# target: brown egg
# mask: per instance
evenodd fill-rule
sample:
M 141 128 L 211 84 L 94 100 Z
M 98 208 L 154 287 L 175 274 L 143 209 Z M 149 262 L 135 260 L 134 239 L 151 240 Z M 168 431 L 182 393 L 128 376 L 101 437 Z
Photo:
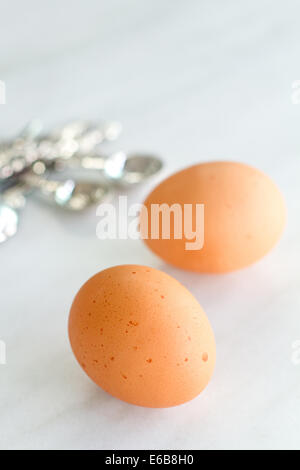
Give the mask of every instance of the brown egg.
M 284 227 L 286 215 L 284 200 L 278 188 L 270 178 L 255 168 L 241 163 L 227 162 L 223 161 L 199 164 L 183 170 L 169 177 L 156 187 L 144 202 L 148 212 L 143 214 L 141 231 L 144 237 L 150 237 L 144 241 L 150 249 L 167 262 L 184 269 L 201 272 L 214 273 L 222 273 L 242 268 L 251 264 L 258 260 L 271 250 L 280 237 Z M 174 238 L 174 223 L 171 227 L 171 236 L 168 240 L 160 233 L 157 239 L 152 238 L 151 229 L 155 221 L 151 215 L 151 207 L 156 204 L 166 204 L 170 206 L 174 204 L 179 204 L 184 215 L 184 204 L 192 205 L 193 211 L 189 221 L 196 227 L 196 204 L 204 204 L 204 244 L 197 249 L 187 249 L 187 244 L 192 241 L 186 237 L 182 228 L 183 236 L 180 240 Z M 148 228 L 144 221 L 148 221 Z
M 75 299 L 71 309 L 69 321 L 69 336 L 73 351 L 79 363 L 92 380 L 110 394 L 129 403 L 147 407 L 168 407 L 178 405 L 196 397 L 208 384 L 214 369 L 216 352 L 214 336 L 209 322 L 203 310 L 191 293 L 176 280 L 163 272 L 145 266 L 125 265 L 106 269 L 89 280 L 80 290 Z

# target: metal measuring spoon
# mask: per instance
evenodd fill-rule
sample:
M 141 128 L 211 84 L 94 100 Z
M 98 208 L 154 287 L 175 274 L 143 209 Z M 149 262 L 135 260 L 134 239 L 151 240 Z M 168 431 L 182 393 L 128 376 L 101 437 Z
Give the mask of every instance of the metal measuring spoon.
M 4 242 L 15 235 L 17 231 L 19 222 L 19 210 L 24 208 L 26 201 L 25 195 L 27 190 L 23 184 L 16 184 L 16 185 L 4 191 L 1 196 L 0 209 L 0 243 Z
M 95 155 L 89 155 L 85 156 L 77 155 L 66 162 L 61 160 L 56 163 L 56 169 L 61 170 L 68 168 L 84 169 L 94 171 L 98 170 L 101 171 L 105 179 L 115 185 L 116 184 L 122 186 L 131 186 L 141 183 L 155 174 L 160 171 L 163 165 L 162 161 L 156 156 L 144 154 L 127 154 L 124 152 L 117 152 L 109 156 Z
M 80 211 L 87 208 L 91 205 L 102 202 L 109 192 L 108 186 L 100 185 L 95 183 L 87 182 L 76 182 L 73 180 L 67 180 L 67 181 L 60 183 L 55 192 L 54 197 L 55 202 L 60 206 L 66 209 L 74 211 Z
M 95 156 L 77 156 L 66 160 L 58 160 L 53 169 L 60 170 L 64 170 L 67 168 L 79 168 L 89 170 L 101 170 L 102 174 L 109 184 L 100 183 L 76 181 L 72 179 L 61 181 L 57 181 L 45 178 L 41 175 L 45 174 L 46 168 L 42 162 L 37 162 L 34 166 L 35 172 L 26 173 L 22 178 L 28 185 L 39 190 L 45 196 L 60 206 L 73 211 L 80 211 L 93 204 L 101 202 L 107 195 L 109 191 L 109 185 L 114 186 L 116 185 L 129 187 L 140 183 L 157 173 L 162 167 L 162 161 L 156 157 L 151 155 L 136 154 L 128 155 L 123 152 L 116 152 L 109 157 Z M 43 167 L 39 171 L 38 167 L 39 165 Z
M 105 162 L 104 171 L 105 176 L 119 185 L 128 186 L 139 184 L 158 173 L 162 168 L 163 164 L 161 160 L 155 156 L 143 154 L 131 154 L 127 155 L 122 152 L 113 155 Z
M 97 183 L 81 181 L 75 181 L 70 179 L 63 181 L 48 179 L 31 172 L 25 174 L 22 178 L 27 185 L 38 190 L 40 194 L 49 200 L 66 209 L 73 211 L 80 211 L 93 204 L 101 202 L 107 196 L 109 189 L 107 185 Z
M 18 227 L 19 217 L 17 211 L 13 208 L 2 202 L 0 205 L 0 243 L 2 243 L 16 234 Z

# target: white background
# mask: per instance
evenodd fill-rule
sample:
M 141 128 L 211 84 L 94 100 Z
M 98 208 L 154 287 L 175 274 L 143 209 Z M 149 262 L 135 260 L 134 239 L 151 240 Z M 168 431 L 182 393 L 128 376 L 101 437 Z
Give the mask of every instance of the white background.
M 95 234 L 97 220 L 94 208 L 83 215 L 66 214 L 32 200 L 22 215 L 18 236 L 1 247 L 0 339 L 7 343 L 7 366 L 0 366 L 0 447 L 4 449 L 97 449 L 190 448 L 195 449 L 300 448 L 300 366 L 292 362 L 293 343 L 300 339 L 300 224 L 299 220 L 300 192 L 300 105 L 292 104 L 292 83 L 300 77 L 300 6 L 298 0 L 254 0 L 246 2 L 235 0 L 146 1 L 136 0 L 54 0 L 50 2 L 9 0 L 0 12 L 0 79 L 7 83 L 7 104 L 0 106 L 1 137 L 15 133 L 31 118 L 40 117 L 49 128 L 72 118 L 117 119 L 123 122 L 125 130 L 121 141 L 112 148 L 154 151 L 165 159 L 165 169 L 157 180 L 188 164 L 215 159 L 230 159 L 250 163 L 268 173 L 282 189 L 288 205 L 288 225 L 282 240 L 272 253 L 253 267 L 228 275 L 197 275 L 170 268 L 157 258 L 139 241 L 98 241 Z M 76 290 L 93 274 L 109 266 L 124 263 L 146 264 L 164 270 L 173 275 L 191 290 L 205 309 L 215 331 L 218 355 L 214 377 L 205 392 L 192 402 L 173 409 L 157 410 L 134 407 L 112 398 L 94 385 L 75 362 L 67 338 L 68 312 Z M 131 192 L 130 200 L 140 202 L 156 182 L 152 180 L 148 185 Z

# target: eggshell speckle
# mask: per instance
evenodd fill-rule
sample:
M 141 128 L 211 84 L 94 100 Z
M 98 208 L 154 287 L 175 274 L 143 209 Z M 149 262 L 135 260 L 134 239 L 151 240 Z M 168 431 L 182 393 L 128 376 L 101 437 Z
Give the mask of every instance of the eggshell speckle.
M 150 238 L 144 241 L 150 249 L 164 260 L 178 267 L 194 271 L 212 273 L 221 273 L 235 270 L 248 266 L 261 258 L 270 251 L 280 237 L 284 227 L 286 215 L 284 200 L 278 188 L 270 178 L 258 170 L 250 166 L 240 163 L 222 161 L 199 164 L 181 171 L 169 177 L 154 189 L 145 202 L 148 213 L 148 223 L 147 232 L 142 235 Z M 194 209 L 196 204 L 204 204 L 204 244 L 202 250 L 186 250 L 186 243 L 191 241 L 185 238 L 179 239 L 172 238 L 172 230 L 170 239 L 165 239 L 161 236 L 157 239 L 151 239 L 151 208 L 152 204 L 180 204 L 183 210 L 184 204 L 193 204 L 193 227 L 196 226 Z
M 93 381 L 113 396 L 132 404 L 148 407 L 168 407 L 181 404 L 194 398 L 205 388 L 211 377 L 215 363 L 216 352 L 214 336 L 209 322 L 202 308 L 190 292 L 176 280 L 163 272 L 145 266 L 125 265 L 106 269 L 89 280 L 79 291 L 72 306 L 69 319 L 69 335 L 72 348 L 79 363 Z

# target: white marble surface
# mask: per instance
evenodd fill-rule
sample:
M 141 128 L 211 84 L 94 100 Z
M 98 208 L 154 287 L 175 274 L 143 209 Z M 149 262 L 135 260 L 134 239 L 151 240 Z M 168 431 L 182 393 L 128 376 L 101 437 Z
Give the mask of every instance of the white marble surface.
M 0 365 L 0 448 L 5 449 L 183 449 L 300 448 L 300 366 L 292 361 L 292 344 L 300 338 L 300 183 L 300 107 L 291 103 L 291 83 L 300 78 L 300 6 L 298 1 L 253 0 L 249 2 L 234 0 L 179 1 L 101 0 L 53 0 L 49 2 L 10 0 L 0 12 L 0 78 L 7 84 L 7 104 L 0 107 L 1 136 L 12 134 L 31 118 L 40 116 L 49 127 L 75 117 L 120 119 L 126 128 L 121 143 L 124 148 L 159 152 L 166 161 L 165 175 L 190 163 L 215 159 L 235 159 L 256 165 L 274 178 L 285 194 L 289 213 L 288 225 L 282 240 L 272 254 L 251 268 L 230 275 L 210 276 L 192 275 L 169 267 L 151 254 L 140 241 L 98 241 L 95 235 L 96 218 L 94 209 L 79 217 L 52 210 L 32 201 L 24 212 L 19 235 L 1 248 L 1 295 L 0 338 L 7 344 L 7 365 Z M 216 334 L 218 359 L 214 378 L 204 393 L 194 401 L 174 409 L 152 410 L 134 407 L 115 400 L 100 390 L 84 375 L 72 356 L 67 337 L 68 312 L 73 296 L 84 281 L 100 269 L 119 263 L 147 264 L 167 271 L 189 287 L 206 310 Z M 140 201 L 153 185 L 153 181 L 146 187 L 131 193 L 131 200 Z

